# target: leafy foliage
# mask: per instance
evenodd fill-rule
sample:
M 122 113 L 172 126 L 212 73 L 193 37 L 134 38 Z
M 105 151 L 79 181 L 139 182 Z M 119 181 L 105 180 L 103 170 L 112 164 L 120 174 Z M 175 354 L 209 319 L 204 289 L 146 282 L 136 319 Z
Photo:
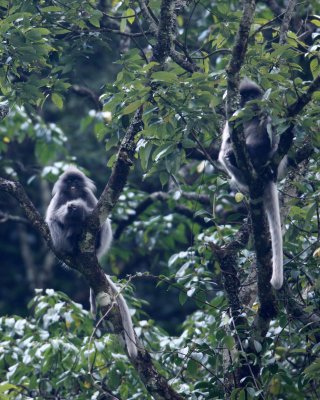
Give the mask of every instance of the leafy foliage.
M 84 167 L 97 184 L 99 193 L 106 183 L 110 168 L 114 165 L 118 148 L 135 112 L 143 105 L 143 129 L 136 138 L 136 158 L 127 184 L 112 214 L 115 240 L 111 251 L 103 262 L 110 274 L 132 275 L 137 292 L 128 296 L 136 312 L 136 332 L 156 362 L 157 367 L 175 389 L 189 399 L 319 399 L 319 222 L 319 90 L 314 92 L 312 100 L 294 120 L 287 117 L 287 109 L 304 96 L 311 83 L 320 73 L 319 3 L 309 0 L 307 13 L 303 4 L 298 4 L 284 45 L 279 43 L 280 17 L 264 2 L 258 2 L 242 75 L 251 77 L 267 91 L 259 104 L 264 113 L 270 115 L 279 136 L 294 122 L 295 143 L 289 155 L 292 160 L 288 177 L 279 185 L 283 198 L 285 270 L 290 292 L 286 298 L 278 298 L 278 316 L 271 321 L 265 337 L 256 337 L 253 323 L 260 309 L 256 291 L 241 303 L 241 315 L 249 323 L 239 332 L 231 315 L 221 267 L 211 245 L 224 246 L 236 235 L 247 213 L 247 196 L 231 192 L 226 176 L 215 164 L 225 113 L 226 69 L 241 16 L 239 1 L 211 1 L 193 2 L 176 15 L 175 46 L 184 61 L 193 62 L 193 74 L 171 56 L 163 66 L 151 56 L 158 39 L 138 2 L 59 0 L 21 1 L 0 0 L 0 84 L 1 104 L 9 104 L 10 112 L 0 125 L 0 172 L 3 177 L 20 180 L 41 212 L 45 211 L 49 195 L 48 182 L 52 182 L 68 163 L 74 162 Z M 0 251 L 4 256 L 0 271 L 3 284 L 0 307 L 2 313 L 28 314 L 25 318 L 11 315 L 0 319 L 0 399 L 56 398 L 77 399 L 101 399 L 107 392 L 124 399 L 150 398 L 135 369 L 128 361 L 116 339 L 99 327 L 96 332 L 87 311 L 59 291 L 37 292 L 27 312 L 25 305 L 35 287 L 54 287 L 72 294 L 72 298 L 87 305 L 87 286 L 63 269 L 53 269 L 55 263 L 40 239 L 23 220 L 21 212 L 13 200 L 1 194 Z M 240 296 L 249 287 L 257 287 L 252 274 L 254 259 L 253 245 L 238 253 L 237 268 Z M 154 24 L 158 21 L 161 2 L 152 0 L 147 4 Z M 239 381 L 235 376 L 244 364 L 251 366 Z M 294 157 L 308 146 L 312 149 L 308 156 Z M 279 1 L 278 6 L 283 9 L 287 2 Z

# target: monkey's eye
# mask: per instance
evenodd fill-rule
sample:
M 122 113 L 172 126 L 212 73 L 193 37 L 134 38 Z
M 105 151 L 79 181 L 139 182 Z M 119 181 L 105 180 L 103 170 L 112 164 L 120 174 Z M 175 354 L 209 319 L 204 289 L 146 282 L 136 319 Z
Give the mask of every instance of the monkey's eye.
M 71 178 L 67 178 L 67 184 L 70 186 L 76 186 L 80 185 L 81 181 L 81 180 L 75 177 L 69 177 Z

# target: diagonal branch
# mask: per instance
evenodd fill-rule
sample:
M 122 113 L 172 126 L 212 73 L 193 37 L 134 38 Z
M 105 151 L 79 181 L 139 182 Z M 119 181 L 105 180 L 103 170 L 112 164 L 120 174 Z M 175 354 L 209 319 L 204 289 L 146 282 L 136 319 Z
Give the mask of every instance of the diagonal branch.
M 279 43 L 281 44 L 285 44 L 287 39 L 287 35 L 289 28 L 290 22 L 293 16 L 295 7 L 296 7 L 297 1 L 295 0 L 290 0 L 284 15 L 280 31 Z
M 292 119 L 296 117 L 312 100 L 313 94 L 320 89 L 320 75 L 318 75 L 311 83 L 306 92 L 299 97 L 296 102 L 291 105 L 287 110 L 287 115 L 288 119 Z M 288 152 L 292 145 L 294 139 L 294 135 L 293 131 L 295 126 L 293 120 L 289 127 L 281 135 L 278 148 L 272 160 L 273 167 L 278 165 L 282 159 Z

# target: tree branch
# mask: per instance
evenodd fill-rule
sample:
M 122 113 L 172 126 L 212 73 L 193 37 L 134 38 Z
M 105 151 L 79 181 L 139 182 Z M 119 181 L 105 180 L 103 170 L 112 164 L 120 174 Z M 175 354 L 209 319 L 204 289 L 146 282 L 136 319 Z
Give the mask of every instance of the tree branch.
M 249 187 L 250 201 L 250 211 L 251 221 L 258 267 L 258 290 L 260 303 L 261 305 L 257 317 L 253 326 L 255 333 L 258 337 L 264 335 L 269 324 L 271 318 L 276 315 L 275 298 L 271 290 L 270 280 L 271 274 L 271 252 L 269 231 L 263 207 L 264 180 L 263 176 L 257 176 L 250 160 L 246 146 L 243 128 L 242 124 L 236 127 L 234 121 L 229 121 L 229 127 L 230 135 L 237 162 L 244 175 Z M 254 17 L 255 7 L 255 0 L 248 0 L 244 2 L 243 13 L 232 51 L 232 55 L 226 70 L 227 74 L 227 114 L 228 120 L 239 107 L 239 100 L 238 89 L 240 77 L 240 71 L 243 64 L 248 45 L 250 29 Z
M 289 28 L 290 22 L 292 18 L 297 1 L 295 0 L 290 0 L 288 3 L 287 8 L 284 15 L 280 31 L 279 39 L 279 43 L 283 45 L 284 44 L 285 44 L 287 39 L 287 35 Z
M 240 70 L 244 62 L 245 55 L 247 50 L 250 30 L 254 18 L 255 8 L 255 0 L 246 0 L 244 3 L 243 12 L 238 31 L 235 40 L 230 61 L 226 69 L 227 77 L 227 101 L 226 112 L 228 120 L 239 108 L 239 94 L 238 90 L 240 77 Z M 242 170 L 247 182 L 250 182 L 254 172 L 245 143 L 243 127 L 239 127 L 235 128 L 235 121 L 229 121 L 229 132 L 235 155 L 239 168 Z
M 53 249 L 53 246 L 51 240 L 51 236 L 48 227 L 45 223 L 42 217 L 37 210 L 27 195 L 23 187 L 19 182 L 15 181 L 10 181 L 0 177 L 0 190 L 9 194 L 17 200 L 24 211 L 27 217 L 31 224 L 35 229 L 45 240 L 50 248 Z
M 298 115 L 304 108 L 307 105 L 311 102 L 313 94 L 320 89 L 320 75 L 318 75 L 312 82 L 305 93 L 300 96 L 295 103 L 292 104 L 287 110 L 287 115 L 288 119 L 292 119 Z M 277 151 L 273 157 L 271 166 L 272 165 L 273 168 L 277 167 L 282 159 L 288 152 L 292 145 L 294 137 L 293 131 L 295 126 L 293 121 L 290 125 L 281 135 Z

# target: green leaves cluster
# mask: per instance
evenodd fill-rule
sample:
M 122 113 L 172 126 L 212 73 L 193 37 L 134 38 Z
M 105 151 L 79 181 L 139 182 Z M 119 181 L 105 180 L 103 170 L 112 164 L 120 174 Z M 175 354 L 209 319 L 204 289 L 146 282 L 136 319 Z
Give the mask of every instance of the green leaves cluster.
M 103 330 L 99 329 L 92 338 L 93 322 L 87 311 L 83 310 L 82 306 L 73 302 L 65 295 L 48 289 L 45 294 L 39 291 L 29 305 L 34 311 L 34 316 L 27 319 L 16 317 L 1 317 L 0 322 L 1 327 L 0 342 L 0 381 L 0 399 L 45 398 L 49 396 L 60 396 L 70 399 L 78 399 L 98 398 L 107 390 L 116 391 L 123 398 L 129 398 L 130 394 L 138 393 L 147 398 L 143 388 L 138 388 L 135 374 L 130 366 L 119 345 L 112 337 L 107 335 L 101 336 Z
M 108 176 L 103 166 L 112 167 L 121 141 L 136 110 L 143 105 L 143 129 L 136 139 L 136 159 L 128 183 L 112 215 L 114 230 L 120 232 L 108 257 L 108 267 L 113 273 L 132 274 L 139 273 L 134 282 L 146 308 L 140 315 L 137 330 L 165 377 L 188 399 L 239 399 L 269 398 L 318 399 L 319 349 L 316 339 L 318 333 L 281 309 L 264 340 L 253 338 L 250 331 L 240 347 L 223 288 L 221 270 L 208 245 L 210 241 L 223 246 L 237 232 L 247 212 L 246 196 L 235 196 L 230 191 L 226 176 L 206 159 L 203 149 L 216 158 L 225 117 L 226 67 L 241 15 L 238 1 L 206 1 L 192 4 L 177 17 L 177 39 L 175 46 L 185 60 L 194 62 L 199 70 L 191 74 L 169 57 L 163 67 L 150 59 L 156 39 L 151 33 L 137 2 L 60 0 L 56 1 L 0 1 L 0 86 L 1 102 L 9 101 L 10 115 L 0 122 L 0 167 L 3 175 L 22 179 L 29 183 L 40 170 L 49 179 L 69 160 L 87 168 L 101 191 Z M 99 399 L 108 390 L 124 399 L 148 399 L 148 395 L 115 339 L 101 328 L 92 339 L 93 324 L 86 311 L 60 293 L 47 291 L 46 295 L 40 292 L 31 303 L 31 318 L 2 317 L 0 321 L 0 399 L 44 398 L 53 396 L 71 399 Z M 286 275 L 295 296 L 308 315 L 318 315 L 320 282 L 318 253 L 319 243 L 319 90 L 309 105 L 295 120 L 295 145 L 292 155 L 309 143 L 314 150 L 297 175 L 291 174 L 285 222 Z M 301 98 L 320 71 L 319 53 L 320 37 L 316 30 L 305 42 L 299 31 L 289 32 L 287 44 L 278 44 L 279 21 L 263 2 L 259 2 L 242 74 L 255 80 L 267 91 L 259 104 L 263 115 L 270 115 L 278 136 L 293 122 L 286 117 L 287 108 Z M 241 380 L 241 387 L 235 387 L 233 379 L 243 357 L 247 357 L 253 367 L 259 364 L 262 373 L 256 381 L 250 373 Z M 252 267 L 254 252 L 251 244 L 239 256 L 239 280 L 244 283 Z M 319 27 L 319 6 L 317 1 L 309 1 L 308 17 L 298 8 L 302 20 Z M 20 254 L 16 236 L 2 233 L 2 248 Z M 256 316 L 258 304 L 245 304 L 242 311 L 250 324 Z M 25 264 L 23 258 L 10 257 L 3 270 Z M 157 21 L 160 1 L 151 0 L 148 4 Z M 38 242 L 30 232 L 27 242 L 34 253 Z M 76 88 L 89 89 L 83 97 L 71 91 Z M 152 194 L 161 191 L 166 195 L 150 200 Z M 234 117 L 252 116 L 247 109 Z M 149 204 L 142 211 L 138 208 L 148 200 Z M 199 201 L 201 195 L 207 195 L 207 202 Z M 133 305 L 139 309 L 140 303 L 136 298 Z

